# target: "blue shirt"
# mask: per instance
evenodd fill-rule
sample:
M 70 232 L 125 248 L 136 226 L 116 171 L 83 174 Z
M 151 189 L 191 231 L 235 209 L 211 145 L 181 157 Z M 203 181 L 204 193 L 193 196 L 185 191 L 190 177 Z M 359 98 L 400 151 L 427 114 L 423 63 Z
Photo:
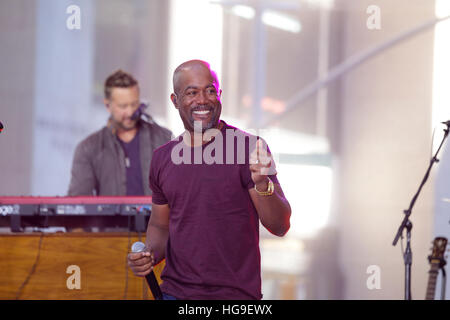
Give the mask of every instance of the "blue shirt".
M 142 178 L 140 158 L 139 137 L 139 129 L 134 138 L 130 142 L 126 143 L 119 139 L 125 154 L 126 168 L 127 196 L 137 196 L 144 195 L 144 191 Z

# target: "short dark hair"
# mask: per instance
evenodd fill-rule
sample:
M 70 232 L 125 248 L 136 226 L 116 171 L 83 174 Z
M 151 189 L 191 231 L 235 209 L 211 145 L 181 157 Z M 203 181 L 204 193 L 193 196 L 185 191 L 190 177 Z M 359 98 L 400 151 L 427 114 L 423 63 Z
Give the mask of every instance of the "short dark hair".
M 106 99 L 110 99 L 112 90 L 114 87 L 127 88 L 133 87 L 137 85 L 138 85 L 138 83 L 136 79 L 130 74 L 123 71 L 119 69 L 112 74 L 106 79 L 104 87 L 104 95 Z

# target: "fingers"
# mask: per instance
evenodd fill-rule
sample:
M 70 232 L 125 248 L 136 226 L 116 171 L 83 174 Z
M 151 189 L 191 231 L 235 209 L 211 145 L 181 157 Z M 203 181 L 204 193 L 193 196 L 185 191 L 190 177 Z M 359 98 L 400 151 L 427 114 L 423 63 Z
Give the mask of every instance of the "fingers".
M 137 256 L 139 257 L 134 256 L 132 256 L 136 254 L 129 254 L 128 257 L 128 262 L 130 266 L 141 266 L 146 264 L 150 262 L 154 263 L 154 255 L 148 252 L 144 253 L 139 253 L 137 254 L 141 256 Z
M 272 175 L 276 175 L 277 173 L 274 163 L 273 161 L 272 163 L 264 166 L 265 165 L 259 164 L 253 164 L 249 166 L 250 172 L 253 174 L 258 174 L 264 176 Z
M 259 158 L 253 157 L 251 156 L 249 160 L 250 165 L 256 166 L 259 167 L 270 167 L 273 160 L 270 154 L 267 156 L 260 156 Z
M 145 252 L 129 253 L 128 256 L 128 260 L 131 261 L 139 261 L 139 260 L 153 257 L 153 254 L 149 253 L 151 252 L 143 251 Z
M 267 146 L 262 139 L 258 139 L 256 143 L 256 147 L 251 154 L 249 159 L 250 167 L 250 172 L 255 173 L 262 175 L 272 175 L 276 174 L 275 164 L 273 158 L 271 154 L 268 150 Z
M 136 266 L 131 268 L 133 272 L 136 276 L 140 276 L 140 277 L 148 275 L 153 269 L 153 263 L 150 263 L 145 265 L 137 267 Z
M 270 164 L 271 158 L 271 154 L 269 153 L 267 145 L 263 142 L 264 141 L 260 139 L 258 140 L 257 141 L 257 146 L 256 151 L 257 149 L 257 154 L 258 158 L 262 164 L 266 164 L 264 165 Z
M 267 146 L 261 139 L 258 139 L 256 143 L 255 149 L 253 151 L 250 156 L 250 163 L 253 164 L 257 164 L 261 163 L 265 165 L 271 164 L 270 163 L 271 159 L 271 155 L 268 151 Z
M 132 253 L 128 254 L 128 265 L 135 275 L 141 277 L 146 275 L 150 273 L 153 269 L 153 267 L 155 263 L 154 255 L 152 253 L 148 252 L 142 252 L 138 253 Z

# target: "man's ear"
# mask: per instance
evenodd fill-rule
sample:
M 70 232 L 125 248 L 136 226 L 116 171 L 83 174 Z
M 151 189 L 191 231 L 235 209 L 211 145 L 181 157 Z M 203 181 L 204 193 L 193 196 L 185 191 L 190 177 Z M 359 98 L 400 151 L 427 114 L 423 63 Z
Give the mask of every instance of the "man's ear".
M 109 100 L 105 98 L 104 101 L 103 99 L 104 104 L 109 111 L 110 104 L 110 101 Z
M 170 97 L 170 98 L 176 109 L 179 109 L 177 102 L 177 95 L 174 93 L 172 93 Z

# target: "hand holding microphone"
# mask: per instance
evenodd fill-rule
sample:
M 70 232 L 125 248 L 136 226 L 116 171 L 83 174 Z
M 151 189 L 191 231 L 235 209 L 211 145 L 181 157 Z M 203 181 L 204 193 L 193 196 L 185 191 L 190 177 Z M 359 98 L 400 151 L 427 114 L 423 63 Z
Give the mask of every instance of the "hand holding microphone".
M 141 242 L 135 242 L 131 247 L 132 252 L 128 254 L 128 264 L 131 269 L 136 276 L 143 277 L 149 274 L 153 270 L 153 266 L 155 262 L 154 256 L 152 252 L 147 251 L 145 245 Z
M 136 242 L 131 246 L 132 253 L 128 253 L 128 265 L 136 276 L 145 277 L 155 299 L 158 300 L 162 300 L 162 293 L 153 271 L 153 267 L 155 263 L 154 253 L 148 251 L 144 243 L 140 242 Z

